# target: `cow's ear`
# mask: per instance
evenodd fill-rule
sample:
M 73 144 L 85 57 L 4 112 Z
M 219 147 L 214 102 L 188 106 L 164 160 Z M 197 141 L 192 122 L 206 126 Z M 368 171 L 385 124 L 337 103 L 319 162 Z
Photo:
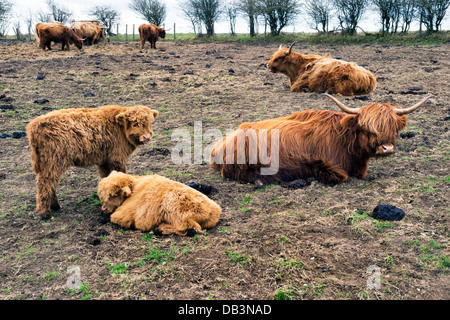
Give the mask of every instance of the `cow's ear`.
M 152 110 L 153 117 L 155 118 L 159 116 L 159 111 L 155 110 Z
M 342 128 L 346 130 L 357 126 L 357 115 L 346 115 L 341 119 L 340 123 L 342 127 Z
M 128 186 L 126 186 L 122 188 L 122 193 L 124 197 L 128 197 L 130 196 L 132 192 L 130 187 Z
M 126 119 L 126 112 L 123 112 L 119 114 L 115 117 L 116 122 L 122 125 L 125 125 Z

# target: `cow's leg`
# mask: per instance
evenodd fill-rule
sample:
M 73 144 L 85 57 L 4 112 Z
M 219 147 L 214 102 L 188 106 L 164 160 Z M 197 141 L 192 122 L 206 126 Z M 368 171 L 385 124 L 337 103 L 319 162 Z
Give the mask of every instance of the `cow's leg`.
M 296 92 L 303 92 L 303 89 L 309 87 L 309 83 L 308 79 L 300 79 L 298 80 L 292 84 L 291 85 L 291 91 Z
M 109 164 L 99 165 L 97 168 L 98 173 L 101 179 L 105 178 L 106 177 L 114 170 L 121 172 L 126 173 L 126 164 L 118 163 L 107 163 Z
M 310 164 L 313 168 L 314 172 L 314 176 L 321 182 L 325 184 L 338 184 L 343 182 L 347 180 L 348 176 L 347 172 L 339 168 L 331 163 L 321 160 L 315 160 Z
M 41 174 L 37 174 L 36 178 L 37 180 L 36 213 L 43 219 L 47 219 L 51 217 L 51 210 L 53 206 L 56 209 L 59 206 L 56 195 L 56 190 L 58 183 L 57 177 L 53 176 L 47 177 Z
M 140 39 L 141 49 L 144 49 L 145 43 L 145 39 L 140 38 L 142 39 Z
M 133 210 L 128 210 L 125 205 L 124 207 L 122 204 L 122 206 L 115 210 L 115 212 L 111 214 L 110 218 L 111 222 L 112 222 L 121 226 L 128 229 L 133 228 L 135 223 L 135 211 Z
M 51 45 L 51 41 L 49 41 L 44 45 L 47 46 L 48 50 L 52 50 Z

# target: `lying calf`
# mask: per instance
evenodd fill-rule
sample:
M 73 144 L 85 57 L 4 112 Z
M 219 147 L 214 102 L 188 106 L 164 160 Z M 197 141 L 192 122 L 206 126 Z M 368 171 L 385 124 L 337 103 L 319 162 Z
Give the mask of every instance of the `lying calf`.
M 106 106 L 92 109 L 75 109 L 57 110 L 41 116 L 31 121 L 26 129 L 31 151 L 32 162 L 37 181 L 37 205 L 36 210 L 41 218 L 51 218 L 51 209 L 56 210 L 60 208 L 56 194 L 56 188 L 62 176 L 68 168 L 73 166 L 84 167 L 97 165 L 100 177 L 106 177 L 113 170 L 126 172 L 126 165 L 128 158 L 138 146 L 151 140 L 153 133 L 151 124 L 158 115 L 158 111 L 142 106 L 129 107 L 113 106 Z
M 98 195 L 103 205 L 102 210 L 106 213 L 112 213 L 110 221 L 126 228 L 134 228 L 144 231 L 154 230 L 163 234 L 176 234 L 184 236 L 191 236 L 206 228 L 212 228 L 217 224 L 221 211 L 220 206 L 198 191 L 181 183 L 173 181 L 158 175 L 134 176 L 114 171 L 108 177 L 101 180 L 98 186 Z

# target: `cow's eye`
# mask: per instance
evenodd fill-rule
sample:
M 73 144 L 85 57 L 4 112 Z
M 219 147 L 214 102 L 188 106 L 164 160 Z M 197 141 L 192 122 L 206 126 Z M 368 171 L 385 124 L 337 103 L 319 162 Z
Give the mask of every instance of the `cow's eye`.
M 133 123 L 132 127 L 133 126 L 135 128 L 141 127 L 140 126 L 140 124 L 138 123 Z

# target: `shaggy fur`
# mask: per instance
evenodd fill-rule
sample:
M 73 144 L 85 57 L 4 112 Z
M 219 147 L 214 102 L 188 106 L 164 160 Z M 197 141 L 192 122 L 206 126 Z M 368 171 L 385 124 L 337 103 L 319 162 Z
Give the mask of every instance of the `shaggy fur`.
M 138 28 L 139 33 L 140 37 L 141 49 L 143 49 L 147 40 L 150 44 L 152 48 L 156 49 L 156 41 L 160 38 L 158 37 L 165 38 L 166 32 L 164 28 L 157 27 L 156 25 L 152 24 L 141 24 Z
M 32 120 L 27 127 L 27 135 L 31 149 L 31 157 L 37 181 L 37 213 L 43 218 L 49 218 L 51 214 L 50 209 L 56 210 L 60 208 L 56 194 L 56 188 L 62 176 L 67 169 L 72 166 L 84 167 L 97 165 L 100 177 L 106 177 L 113 170 L 126 172 L 126 165 L 128 158 L 138 146 L 151 140 L 153 133 L 151 124 L 159 112 L 143 106 L 128 107 L 114 106 L 105 106 L 92 109 L 76 109 L 56 110 Z
M 347 96 L 366 94 L 373 92 L 376 86 L 376 80 L 373 74 L 368 70 L 353 63 L 312 54 L 305 55 L 291 51 L 289 55 L 289 48 L 283 47 L 272 55 L 270 60 L 267 65 L 269 70 L 275 73 L 278 72 L 285 74 L 290 80 L 291 91 L 302 92 L 306 87 L 311 92 L 320 92 L 327 91 L 331 93 L 338 93 L 342 95 Z
M 68 51 L 70 49 L 69 44 L 75 44 L 78 49 L 82 49 L 82 40 L 75 34 L 73 30 L 66 26 L 64 26 L 57 22 L 49 23 L 40 23 L 35 24 L 35 33 L 38 40 L 39 38 L 39 45 L 44 51 L 46 46 L 50 50 L 52 50 L 51 46 L 51 42 L 60 43 L 62 44 L 62 50 L 64 50 L 66 46 Z
M 372 157 L 391 154 L 395 152 L 396 134 L 406 126 L 406 117 L 395 113 L 395 107 L 389 104 L 374 103 L 359 109 L 360 113 L 356 115 L 332 111 L 310 110 L 295 113 L 290 116 L 252 123 L 243 123 L 239 128 L 246 132 L 251 128 L 257 132 L 262 129 L 268 130 L 268 145 L 249 135 L 245 140 L 245 164 L 237 164 L 237 131 L 216 143 L 211 154 L 210 166 L 220 171 L 223 177 L 245 182 L 254 182 L 258 180 L 264 183 L 273 183 L 286 182 L 313 177 L 324 183 L 331 184 L 341 183 L 351 176 L 362 178 L 366 177 L 369 161 Z M 249 147 L 250 142 L 257 146 L 257 151 L 261 148 L 270 148 L 270 136 L 273 129 L 279 129 L 279 171 L 273 175 L 261 175 L 260 171 L 263 166 L 258 158 L 257 164 L 249 164 L 249 158 L 251 154 Z M 233 155 L 226 156 L 226 144 L 233 144 Z M 216 155 L 224 157 L 216 160 Z M 217 163 L 221 160 L 223 164 Z
M 75 33 L 78 37 L 84 39 L 88 45 L 93 45 L 91 44 L 95 43 L 105 36 L 104 32 L 104 28 L 91 22 L 73 22 L 70 27 Z
M 125 228 L 134 228 L 144 231 L 154 230 L 163 234 L 193 235 L 204 229 L 213 227 L 217 224 L 221 211 L 220 206 L 200 192 L 183 184 L 179 183 L 158 175 L 134 176 L 114 171 L 108 177 L 101 180 L 98 186 L 98 195 L 103 205 L 103 212 L 112 213 L 111 221 Z

